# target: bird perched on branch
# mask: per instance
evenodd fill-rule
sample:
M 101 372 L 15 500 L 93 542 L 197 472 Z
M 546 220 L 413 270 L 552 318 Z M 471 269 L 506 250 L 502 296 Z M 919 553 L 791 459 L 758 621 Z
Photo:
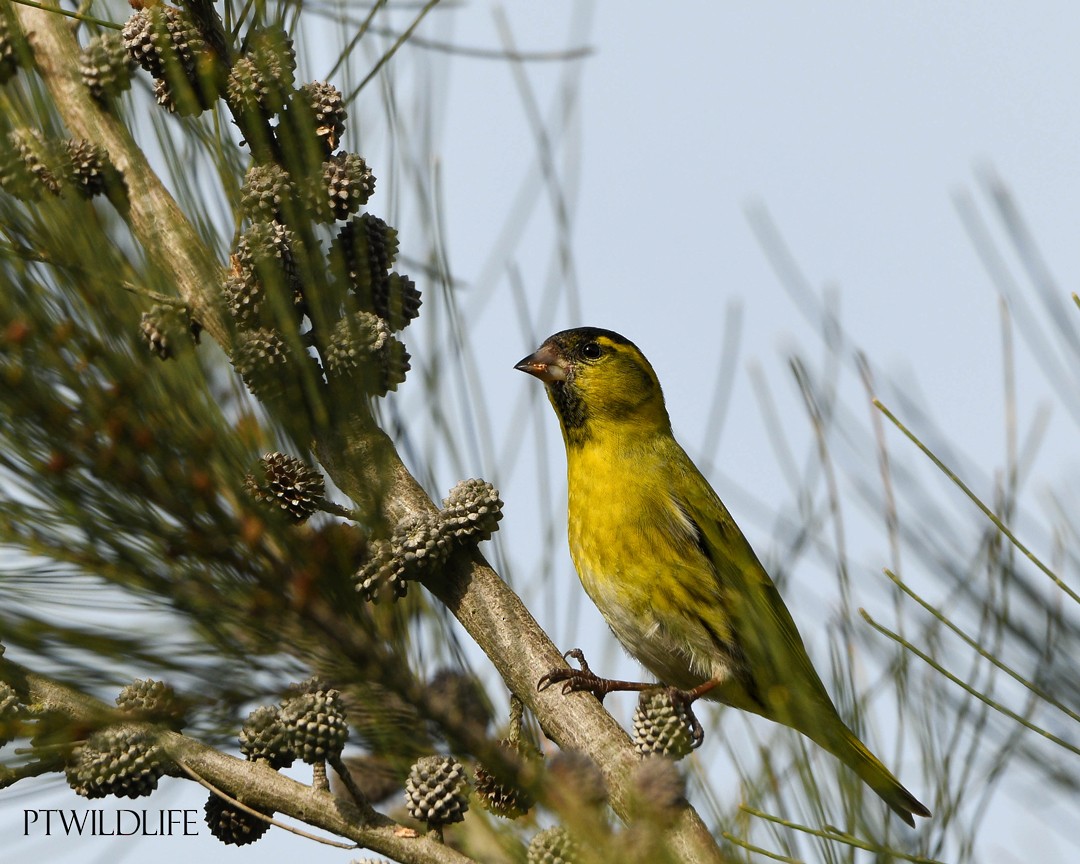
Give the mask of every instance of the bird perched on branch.
M 588 327 L 557 332 L 514 367 L 543 380 L 561 426 L 568 460 L 569 546 L 581 583 L 623 646 L 688 705 L 701 697 L 752 712 L 797 730 L 843 761 L 910 826 L 914 816 L 929 817 L 931 812 L 904 787 L 844 723 L 809 658 L 799 632 L 778 591 L 730 513 L 673 436 L 659 381 L 649 362 L 632 342 L 612 331 Z M 589 670 L 579 652 L 569 652 L 582 662 L 582 669 L 562 667 L 541 678 L 540 687 L 562 682 L 565 691 L 588 690 L 601 697 L 612 690 L 640 690 L 654 685 L 600 679 Z

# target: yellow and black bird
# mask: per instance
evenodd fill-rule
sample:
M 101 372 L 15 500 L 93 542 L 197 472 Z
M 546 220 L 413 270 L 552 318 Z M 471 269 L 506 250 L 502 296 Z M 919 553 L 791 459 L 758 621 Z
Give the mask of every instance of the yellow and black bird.
M 542 380 L 560 422 L 567 454 L 570 551 L 582 584 L 621 644 L 664 684 L 683 690 L 688 701 L 702 697 L 749 711 L 798 730 L 846 764 L 907 823 L 932 814 L 889 771 L 844 723 L 812 664 L 796 626 L 777 589 L 723 503 L 674 438 L 658 378 L 641 351 L 629 340 L 609 330 L 588 327 L 557 332 L 515 367 Z M 591 690 L 599 695 L 614 689 L 639 689 L 643 686 L 597 678 L 586 668 L 554 672 L 543 682 L 564 681 L 570 689 Z

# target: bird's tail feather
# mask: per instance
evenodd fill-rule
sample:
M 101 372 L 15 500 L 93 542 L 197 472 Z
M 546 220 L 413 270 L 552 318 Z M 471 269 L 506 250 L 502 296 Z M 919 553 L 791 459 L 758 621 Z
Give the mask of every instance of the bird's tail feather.
M 816 741 L 822 746 L 855 771 L 858 776 L 908 824 L 914 828 L 914 816 L 931 817 L 929 809 L 913 796 L 852 731 L 842 724 L 838 724 L 840 729 L 830 730 L 830 734 Z

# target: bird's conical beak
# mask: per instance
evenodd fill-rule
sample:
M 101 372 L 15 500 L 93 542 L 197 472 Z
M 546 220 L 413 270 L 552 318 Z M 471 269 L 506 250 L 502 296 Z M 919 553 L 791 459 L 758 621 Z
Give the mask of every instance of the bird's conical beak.
M 539 349 L 516 364 L 514 368 L 532 375 L 546 383 L 565 380 L 567 376 L 567 364 L 554 346 L 546 344 Z

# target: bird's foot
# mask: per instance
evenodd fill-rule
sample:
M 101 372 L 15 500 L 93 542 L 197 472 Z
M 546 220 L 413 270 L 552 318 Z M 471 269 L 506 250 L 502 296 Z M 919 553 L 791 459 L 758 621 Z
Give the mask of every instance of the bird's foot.
M 691 747 L 696 750 L 704 741 L 704 730 L 692 708 L 693 703 L 712 687 L 708 687 L 703 690 L 704 684 L 691 690 L 684 690 L 674 687 L 665 688 L 673 705 L 682 708 L 684 712 L 688 730 L 691 738 Z
M 562 691 L 564 695 L 576 692 L 590 692 L 601 701 L 608 693 L 618 691 L 639 691 L 651 688 L 655 685 L 601 678 L 592 672 L 581 650 L 576 648 L 565 653 L 563 658 L 576 660 L 580 668 L 562 667 L 553 669 L 541 677 L 537 683 L 537 690 L 541 692 L 556 684 L 562 684 Z

